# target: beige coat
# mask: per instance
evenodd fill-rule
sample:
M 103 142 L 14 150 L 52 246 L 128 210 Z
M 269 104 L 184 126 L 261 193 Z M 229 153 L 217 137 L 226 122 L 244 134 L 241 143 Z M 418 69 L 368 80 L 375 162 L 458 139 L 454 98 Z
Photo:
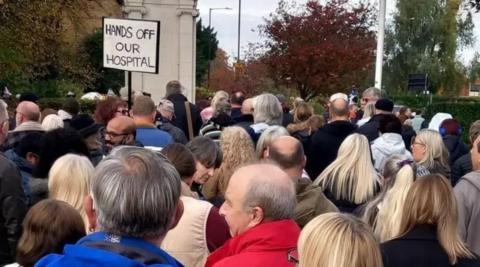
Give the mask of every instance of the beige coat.
M 189 267 L 203 267 L 205 264 L 209 253 L 206 236 L 206 227 L 208 216 L 213 205 L 205 201 L 203 201 L 190 197 L 182 196 L 181 199 L 184 206 L 184 212 L 177 226 L 168 232 L 160 247 L 165 250 L 183 264 Z

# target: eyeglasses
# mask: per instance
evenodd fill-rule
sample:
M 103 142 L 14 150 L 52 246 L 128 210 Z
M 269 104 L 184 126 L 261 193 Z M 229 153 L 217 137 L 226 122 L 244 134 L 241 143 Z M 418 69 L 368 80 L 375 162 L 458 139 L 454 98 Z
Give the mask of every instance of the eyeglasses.
M 298 264 L 299 262 L 299 258 L 297 248 L 292 248 L 294 249 L 290 249 L 287 253 L 287 258 L 288 262 L 295 263 L 293 264 Z
M 117 133 L 113 132 L 105 131 L 105 136 L 109 136 L 111 138 L 116 138 L 116 137 L 128 135 L 130 133 Z
M 411 146 L 413 147 L 414 145 L 418 145 L 425 146 L 425 144 L 418 142 L 416 142 L 416 137 L 412 137 L 411 142 Z
M 115 112 L 119 113 L 123 115 L 126 115 L 126 117 L 129 113 L 128 109 L 120 109 Z

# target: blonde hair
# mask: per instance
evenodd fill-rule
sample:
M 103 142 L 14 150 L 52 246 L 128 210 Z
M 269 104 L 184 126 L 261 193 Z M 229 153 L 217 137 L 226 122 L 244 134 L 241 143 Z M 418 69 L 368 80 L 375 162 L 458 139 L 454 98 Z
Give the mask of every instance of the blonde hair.
M 340 146 L 336 160 L 331 163 L 319 176 L 313 183 L 320 186 L 325 190 L 329 189 L 337 200 L 347 200 L 356 204 L 361 204 L 369 200 L 375 195 L 378 181 L 378 176 L 372 162 L 369 143 L 366 137 L 360 134 L 352 134 L 345 139 Z
M 474 256 L 467 248 L 459 236 L 457 231 L 458 221 L 458 216 L 457 203 L 449 181 L 441 175 L 436 174 L 421 177 L 414 183 L 408 193 L 409 195 L 405 202 L 403 210 L 403 216 L 400 222 L 400 237 L 411 231 L 415 226 L 425 224 L 436 226 L 439 243 L 447 254 L 452 265 L 456 264 L 460 258 L 474 258 Z
M 314 266 L 331 267 L 382 267 L 383 265 L 380 250 L 372 232 L 367 225 L 358 219 L 351 215 L 339 213 L 327 213 L 316 217 L 305 226 L 300 235 L 298 243 L 299 267 L 310 267 Z
M 439 168 L 442 171 L 449 172 L 450 169 L 449 164 L 449 153 L 446 147 L 440 134 L 436 131 L 428 129 L 424 129 L 419 132 L 415 138 L 416 142 L 425 145 L 426 153 L 424 157 L 417 163 L 422 165 L 432 172 L 436 172 Z M 444 174 L 443 172 L 440 173 Z
M 367 104 L 364 109 L 364 113 L 362 119 L 370 118 L 375 115 L 375 103 L 373 102 L 371 102 Z
M 390 240 L 399 234 L 400 228 L 399 222 L 403 216 L 403 208 L 408 192 L 415 180 L 415 171 L 412 166 L 413 162 L 408 162 L 405 157 L 395 155 L 387 160 L 385 166 L 384 177 L 388 179 L 387 185 L 384 188 L 384 192 L 374 201 L 375 205 L 378 209 L 378 213 L 373 224 L 374 233 L 381 243 Z M 385 177 L 385 174 L 390 175 L 390 177 Z
M 203 189 L 204 196 L 208 199 L 219 195 L 223 197 L 227 188 L 231 176 L 237 168 L 247 163 L 252 162 L 255 158 L 254 145 L 248 133 L 243 128 L 235 126 L 230 127 L 226 127 L 222 132 L 220 139 L 220 147 L 223 152 L 223 157 L 222 162 L 219 168 L 215 170 L 214 175 L 204 184 Z
M 290 135 L 288 131 L 284 127 L 275 125 L 276 126 L 270 126 L 266 129 L 263 132 L 260 136 L 256 146 L 256 153 L 257 159 L 261 159 L 263 158 L 263 154 L 267 147 L 270 146 L 271 142 L 277 138 L 281 136 L 288 136 Z
M 315 115 L 310 116 L 306 121 L 298 123 L 294 123 L 287 125 L 287 129 L 290 134 L 292 134 L 306 130 L 308 130 L 309 134 L 309 135 L 316 131 L 321 127 L 322 127 L 324 122 L 324 118 L 321 116 L 317 115 L 313 114 Z
M 226 92 L 222 90 L 216 92 L 211 101 L 212 112 L 213 110 L 214 114 L 217 110 L 217 106 L 218 106 L 220 102 L 228 102 L 229 100 L 229 94 Z
M 50 170 L 48 180 L 49 198 L 64 201 L 74 207 L 81 215 L 84 220 L 86 220 L 86 214 L 84 208 L 84 199 L 89 193 L 90 181 L 93 175 L 94 167 L 87 157 L 74 154 L 66 154 L 55 161 Z M 87 226 L 89 224 L 85 221 Z

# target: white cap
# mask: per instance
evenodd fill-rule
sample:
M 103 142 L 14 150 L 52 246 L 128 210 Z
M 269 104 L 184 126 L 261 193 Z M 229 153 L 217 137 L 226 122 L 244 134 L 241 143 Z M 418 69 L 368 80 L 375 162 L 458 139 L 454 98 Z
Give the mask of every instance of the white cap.
M 346 101 L 348 104 L 349 100 L 349 99 L 347 95 L 343 93 L 336 93 L 334 94 L 330 97 L 329 102 L 331 103 L 338 99 L 342 99 Z

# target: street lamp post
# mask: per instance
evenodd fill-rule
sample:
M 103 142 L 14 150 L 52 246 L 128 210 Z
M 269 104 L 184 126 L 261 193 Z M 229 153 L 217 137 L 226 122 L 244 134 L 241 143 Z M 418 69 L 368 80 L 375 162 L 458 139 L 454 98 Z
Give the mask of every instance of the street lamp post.
M 240 46 L 241 28 L 241 9 L 242 3 L 241 5 L 242 0 L 239 0 L 238 20 L 238 35 L 237 52 L 237 63 L 241 62 L 240 61 Z
M 376 61 L 375 82 L 375 87 L 382 89 L 382 77 L 383 67 L 384 45 L 385 31 L 386 9 L 386 0 L 379 0 L 380 4 L 379 13 L 378 24 L 377 47 Z
M 208 41 L 208 60 L 207 79 L 207 86 L 210 87 L 210 75 L 211 59 L 210 61 L 211 55 L 211 38 L 209 38 Z M 208 26 L 211 31 L 211 19 L 212 11 L 215 10 L 231 10 L 231 8 L 229 7 L 225 7 L 221 8 L 209 8 L 209 22 Z

